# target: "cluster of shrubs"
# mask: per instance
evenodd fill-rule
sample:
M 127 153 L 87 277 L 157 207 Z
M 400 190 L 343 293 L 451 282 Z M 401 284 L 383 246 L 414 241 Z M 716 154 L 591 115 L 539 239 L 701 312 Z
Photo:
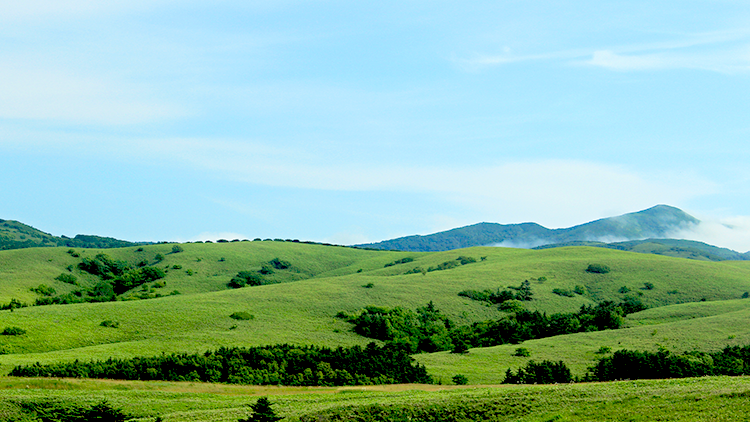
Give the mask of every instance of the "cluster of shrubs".
M 292 267 L 291 263 L 278 258 L 274 258 L 267 263 L 262 265 L 261 269 L 257 271 L 241 271 L 230 280 L 227 284 L 228 287 L 233 288 L 238 288 L 256 286 L 273 283 L 274 282 L 263 278 L 264 275 L 269 275 L 273 274 L 275 270 L 286 270 Z
M 518 287 L 511 286 L 507 287 L 512 290 L 500 290 L 499 288 L 494 291 L 487 289 L 482 291 L 472 290 L 465 290 L 458 293 L 459 296 L 466 297 L 478 301 L 484 301 L 493 304 L 501 304 L 511 300 L 528 301 L 532 300 L 533 293 L 532 291 L 530 282 L 526 280 Z
M 15 414 L 5 415 L 13 421 L 86 422 L 94 421 L 123 422 L 132 418 L 134 416 L 129 415 L 122 410 L 111 406 L 106 400 L 89 406 L 70 402 L 58 401 L 44 401 L 36 400 L 28 401 L 24 400 L 18 402 L 13 405 L 16 409 Z
M 615 352 L 610 356 L 601 358 L 589 371 L 588 380 L 607 381 L 623 379 L 653 379 L 694 377 L 720 375 L 738 376 L 743 375 L 750 375 L 750 345 L 744 346 L 729 346 L 720 351 L 712 353 L 698 352 L 691 352 L 681 355 L 673 354 L 665 350 L 656 352 L 621 350 Z
M 402 349 L 390 346 L 381 346 L 371 343 L 364 348 L 357 346 L 333 349 L 311 346 L 278 345 L 247 348 L 223 348 L 198 354 L 164 354 L 160 356 L 85 362 L 79 361 L 42 365 L 38 363 L 26 366 L 17 366 L 11 371 L 10 376 L 37 377 L 70 377 L 139 380 L 195 381 L 239 384 L 309 386 L 359 385 L 402 383 L 428 383 L 432 380 L 427 374 L 425 367 L 418 364 Z
M 404 273 L 407 274 L 414 274 L 419 273 L 426 274 L 427 272 L 440 271 L 452 269 L 460 266 L 470 264 L 478 261 L 472 257 L 460 256 L 454 260 L 444 262 L 435 266 L 431 266 L 426 269 L 420 267 L 416 267 Z
M 115 294 L 121 294 L 131 289 L 139 286 L 162 278 L 166 276 L 165 272 L 159 268 L 150 266 L 146 266 L 145 262 L 134 268 L 126 261 L 112 259 L 106 254 L 101 253 L 96 255 L 94 259 L 83 258 L 81 263 L 78 264 L 79 269 L 100 277 L 104 280 L 110 281 Z
M 406 257 L 399 260 L 394 261 L 390 263 L 385 264 L 384 267 L 385 268 L 401 264 L 412 262 L 414 261 L 414 258 L 410 257 Z
M 398 307 L 392 309 L 369 306 L 354 316 L 341 311 L 337 316 L 354 324 L 353 330 L 360 335 L 389 342 L 412 353 L 450 350 L 456 353 L 463 353 L 471 347 L 487 347 L 504 344 L 516 344 L 523 341 L 579 332 L 596 331 L 619 328 L 626 314 L 646 309 L 636 298 L 617 304 L 611 301 L 604 301 L 595 306 L 583 305 L 578 312 L 549 314 L 521 309 L 500 319 L 477 322 L 470 325 L 456 326 L 430 302 L 424 307 L 418 308 L 416 312 Z
M 563 361 L 556 362 L 545 361 L 538 363 L 532 360 L 516 372 L 508 369 L 503 383 L 540 384 L 599 381 L 599 382 L 629 379 L 659 379 L 713 376 L 750 376 L 750 345 L 744 346 L 727 346 L 723 350 L 711 353 L 693 351 L 683 354 L 675 354 L 663 349 L 656 352 L 625 350 L 618 350 L 611 355 L 600 358 L 582 378 L 572 377 L 570 371 Z M 603 353 L 610 353 L 609 348 L 602 347 Z

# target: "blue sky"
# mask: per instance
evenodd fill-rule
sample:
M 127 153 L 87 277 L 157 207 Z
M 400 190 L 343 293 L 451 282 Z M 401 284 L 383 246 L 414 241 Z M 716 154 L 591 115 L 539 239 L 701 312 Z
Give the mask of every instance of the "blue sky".
M 18 220 L 56 235 L 95 234 L 133 240 L 187 240 L 226 238 L 289 238 L 349 244 L 438 231 L 484 221 L 506 223 L 534 221 L 552 229 L 665 204 L 681 207 L 707 223 L 685 236 L 744 251 L 750 250 L 750 94 L 750 8 L 745 1 L 619 2 L 557 1 L 454 2 L 430 1 L 375 2 L 280 0 L 273 1 L 85 0 L 29 0 L 0 3 L 0 173 L 3 197 L 0 218 Z

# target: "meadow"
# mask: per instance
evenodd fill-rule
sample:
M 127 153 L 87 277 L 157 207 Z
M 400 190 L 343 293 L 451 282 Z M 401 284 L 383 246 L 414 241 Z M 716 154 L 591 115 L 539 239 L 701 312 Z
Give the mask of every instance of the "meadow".
M 716 351 L 728 345 L 750 344 L 746 322 L 750 314 L 750 300 L 742 298 L 750 289 L 750 262 L 707 262 L 597 248 L 577 247 L 536 250 L 482 247 L 431 253 L 379 251 L 281 241 L 182 244 L 176 253 L 172 243 L 102 250 L 47 248 L 0 251 L 0 305 L 15 300 L 31 304 L 41 295 L 31 290 L 43 284 L 60 294 L 94 286 L 100 279 L 78 268 L 81 259 L 103 253 L 114 259 L 156 267 L 165 271 L 165 278 L 137 287 L 111 302 L 37 306 L 0 311 L 0 327 L 20 327 L 25 334 L 0 336 L 0 373 L 8 373 L 15 365 L 80 360 L 135 357 L 177 352 L 198 353 L 223 347 L 265 345 L 287 343 L 330 347 L 364 345 L 372 341 L 353 332 L 351 324 L 336 316 L 340 311 L 354 313 L 369 305 L 415 309 L 430 301 L 457 326 L 503 317 L 507 313 L 490 304 L 457 295 L 463 290 L 507 289 L 528 280 L 534 296 L 523 307 L 548 313 L 573 312 L 586 305 L 633 296 L 650 308 L 625 317 L 622 329 L 572 334 L 472 350 L 464 354 L 445 352 L 413 355 L 442 386 L 417 386 L 350 388 L 271 388 L 155 382 L 150 383 L 74 380 L 0 379 L 4 401 L 41 399 L 86 400 L 104 398 L 145 419 L 166 414 L 165 420 L 238 420 L 256 395 L 272 394 L 281 412 L 293 419 L 334 407 L 381 403 L 399 405 L 415 400 L 439 403 L 483 397 L 491 401 L 508 396 L 543 397 L 551 402 L 516 420 L 602 420 L 589 415 L 618 415 L 623 420 L 646 420 L 640 414 L 673 408 L 673 420 L 697 420 L 692 406 L 716 413 L 716 420 L 735 420 L 719 409 L 730 402 L 733 407 L 748 390 L 745 377 L 560 386 L 449 387 L 455 375 L 463 375 L 472 386 L 500 384 L 508 367 L 515 370 L 531 360 L 564 360 L 574 374 L 581 377 L 598 358 L 619 349 L 686 351 Z M 292 265 L 263 276 L 270 284 L 233 289 L 226 285 L 239 271 L 261 272 L 275 258 Z M 426 271 L 463 256 L 477 261 L 441 271 Z M 585 271 L 590 264 L 606 265 L 611 271 L 602 274 Z M 61 274 L 74 275 L 78 286 L 55 279 Z M 241 321 L 229 317 L 239 311 L 253 316 Z M 515 356 L 521 346 L 529 356 Z M 580 291 L 567 297 L 559 291 Z

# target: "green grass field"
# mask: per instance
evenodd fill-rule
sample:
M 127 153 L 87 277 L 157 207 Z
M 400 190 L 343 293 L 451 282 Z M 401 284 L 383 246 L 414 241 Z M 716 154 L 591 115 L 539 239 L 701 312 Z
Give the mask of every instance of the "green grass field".
M 458 296 L 461 290 L 505 289 L 530 280 L 534 298 L 524 306 L 549 313 L 570 311 L 605 300 L 621 301 L 626 295 L 640 298 L 650 309 L 627 316 L 624 329 L 560 336 L 468 351 L 464 354 L 439 353 L 415 355 L 437 381 L 449 385 L 453 376 L 461 373 L 474 385 L 500 384 L 508 368 L 516 369 L 531 360 L 564 360 L 576 375 L 583 375 L 602 353 L 623 349 L 687 351 L 716 351 L 727 345 L 750 345 L 750 299 L 740 299 L 750 288 L 750 262 L 706 262 L 596 248 L 576 247 L 541 250 L 479 248 L 433 253 L 386 252 L 286 242 L 263 241 L 181 245 L 183 252 L 173 253 L 171 244 L 103 250 L 74 250 L 82 256 L 74 258 L 65 247 L 0 251 L 0 304 L 15 298 L 31 304 L 39 295 L 29 289 L 43 284 L 55 288 L 58 294 L 78 288 L 54 279 L 61 273 L 75 274 L 81 286 L 93 286 L 99 279 L 76 268 L 81 259 L 103 252 L 115 259 L 136 263 L 143 260 L 166 271 L 165 286 L 157 289 L 152 283 L 123 295 L 124 300 L 146 291 L 165 295 L 157 299 L 42 306 L 0 311 L 0 327 L 19 327 L 27 331 L 23 336 L 0 336 L 0 373 L 7 373 L 14 365 L 56 361 L 122 358 L 173 352 L 201 352 L 223 346 L 248 346 L 283 343 L 335 346 L 364 345 L 372 340 L 353 334 L 350 324 L 334 316 L 340 311 L 354 312 L 368 305 L 415 308 L 431 301 L 458 325 L 503 317 L 497 307 Z M 514 420 L 653 420 L 655 413 L 668 412 L 667 420 L 734 420 L 748 410 L 741 397 L 750 390 L 748 379 L 713 378 L 709 379 L 556 386 L 505 386 L 493 388 L 457 388 L 446 386 L 400 386 L 360 389 L 270 388 L 174 383 L 133 383 L 109 381 L 4 379 L 0 378 L 3 402 L 49 398 L 88 402 L 104 398 L 147 421 L 160 414 L 168 421 L 233 421 L 246 415 L 246 405 L 259 395 L 272 395 L 280 411 L 291 419 L 331 407 L 382 403 L 398 405 L 414 401 L 487 400 L 510 396 L 532 401 L 534 412 Z M 232 290 L 226 284 L 238 271 L 257 271 L 275 257 L 290 262 L 292 267 L 267 276 L 274 284 Z M 411 269 L 433 267 L 461 256 L 476 258 L 477 262 L 442 271 L 406 274 Z M 588 264 L 605 264 L 612 270 L 605 275 L 585 272 Z M 553 293 L 554 289 L 572 290 L 581 285 L 585 294 L 568 297 Z M 232 312 L 247 311 L 255 317 L 244 322 L 230 318 Z M 518 346 L 528 349 L 530 357 L 513 356 Z M 118 322 L 118 328 L 100 326 L 105 320 Z M 413 258 L 412 262 L 385 266 L 404 258 Z M 700 419 L 701 411 L 711 418 Z
M 416 253 L 373 251 L 328 246 L 266 241 L 182 245 L 184 252 L 171 253 L 171 244 L 105 250 L 112 258 L 135 262 L 162 254 L 165 259 L 156 265 L 167 270 L 163 292 L 177 290 L 182 294 L 154 299 L 66 305 L 37 306 L 0 312 L 0 327 L 16 326 L 27 330 L 26 335 L 0 337 L 6 354 L 0 356 L 0 370 L 6 371 L 16 364 L 65 360 L 151 355 L 163 352 L 199 352 L 223 346 L 261 345 L 287 342 L 328 346 L 365 344 L 371 340 L 353 334 L 350 325 L 334 317 L 338 311 L 354 312 L 368 305 L 415 308 L 431 300 L 458 325 L 503 316 L 497 308 L 456 295 L 461 291 L 506 288 L 530 279 L 534 295 L 527 307 L 548 312 L 575 311 L 582 305 L 624 298 L 619 290 L 623 285 L 653 309 L 628 317 L 629 329 L 597 333 L 586 333 L 526 342 L 534 358 L 565 356 L 579 373 L 589 364 L 600 346 L 653 348 L 659 345 L 681 350 L 721 346 L 726 343 L 748 341 L 748 331 L 741 322 L 746 301 L 736 299 L 750 289 L 750 264 L 731 262 L 704 262 L 594 248 L 563 248 L 539 251 L 497 248 L 478 248 L 436 253 Z M 53 279 L 79 261 L 62 248 L 40 248 L 0 252 L 0 297 L 32 301 L 37 295 L 28 289 L 45 283 L 63 293 L 74 287 Z M 514 367 L 523 360 L 506 358 L 513 345 L 472 351 L 465 357 L 419 356 L 437 376 L 451 378 L 440 367 L 461 368 L 473 383 L 498 382 L 496 376 L 476 376 L 469 367 L 480 364 L 478 356 L 485 354 L 493 361 L 492 368 Z M 292 268 L 268 276 L 279 284 L 228 290 L 226 283 L 240 270 L 257 270 L 274 257 L 291 262 Z M 477 262 L 448 270 L 404 275 L 415 267 L 428 268 L 463 255 L 473 257 Z M 590 263 L 602 263 L 612 268 L 609 274 L 592 274 L 584 271 Z M 569 289 L 583 285 L 585 294 L 566 297 L 552 293 L 555 288 Z M 96 283 L 95 277 L 72 268 L 81 285 Z M 251 321 L 237 321 L 228 316 L 241 310 L 255 315 Z M 415 261 L 386 267 L 388 263 L 407 257 Z M 117 321 L 119 328 L 101 327 L 103 320 Z M 82 255 L 91 257 L 102 251 L 78 249 Z M 650 291 L 643 287 L 646 281 L 655 285 Z
M 545 421 L 711 421 L 745 421 L 750 411 L 750 379 L 746 377 L 709 377 L 672 380 L 650 380 L 566 385 L 471 387 L 405 385 L 346 388 L 312 388 L 233 386 L 209 384 L 51 379 L 0 378 L 0 412 L 10 409 L 16 402 L 58 400 L 90 405 L 104 400 L 136 417 L 133 421 L 152 422 L 158 415 L 166 422 L 234 422 L 249 415 L 248 406 L 260 396 L 269 396 L 276 414 L 285 417 L 284 421 L 293 422 L 303 416 L 345 407 L 374 405 L 407 407 L 415 403 L 443 405 L 459 402 L 477 402 L 487 406 L 522 405 L 524 412 L 497 417 L 496 421 L 540 422 Z

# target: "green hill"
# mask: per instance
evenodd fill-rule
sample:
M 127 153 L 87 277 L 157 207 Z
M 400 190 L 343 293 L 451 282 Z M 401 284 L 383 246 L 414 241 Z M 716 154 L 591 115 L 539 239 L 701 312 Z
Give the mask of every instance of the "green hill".
M 514 247 L 532 247 L 541 245 L 583 241 L 624 240 L 667 237 L 672 233 L 698 224 L 699 220 L 676 208 L 664 205 L 659 205 L 642 211 L 598 220 L 569 228 L 557 229 L 549 229 L 535 223 L 529 223 L 505 225 L 494 223 L 482 223 L 424 236 L 415 235 L 374 243 L 358 245 L 358 247 L 388 250 L 417 251 L 441 251 L 478 246 L 502 245 Z
M 257 345 L 280 343 L 311 344 L 327 346 L 365 344 L 371 340 L 354 333 L 350 324 L 334 316 L 340 311 L 353 312 L 370 305 L 414 309 L 431 301 L 458 325 L 503 317 L 498 308 L 457 295 L 460 291 L 506 288 L 530 279 L 534 295 L 526 307 L 551 313 L 576 311 L 582 305 L 593 305 L 604 300 L 621 301 L 625 286 L 649 307 L 739 299 L 750 287 L 750 265 L 695 261 L 606 249 L 585 247 L 532 250 L 500 248 L 477 248 L 435 253 L 392 252 L 286 242 L 265 241 L 206 244 L 183 244 L 179 253 L 172 252 L 173 245 L 162 244 L 104 250 L 78 250 L 79 257 L 73 256 L 68 248 L 38 248 L 0 252 L 0 304 L 15 299 L 30 303 L 41 294 L 29 290 L 42 284 L 64 293 L 97 282 L 98 278 L 76 267 L 83 259 L 104 252 L 114 259 L 135 263 L 143 259 L 167 272 L 164 278 L 127 291 L 115 302 L 38 306 L 0 311 L 0 327 L 19 327 L 27 332 L 21 336 L 4 336 L 0 365 L 5 371 L 15 364 L 64 360 L 151 355 L 162 352 L 198 352 L 222 346 Z M 289 268 L 266 275 L 272 284 L 231 290 L 226 284 L 240 271 L 258 272 L 276 257 L 291 264 Z M 413 268 L 435 268 L 460 256 L 474 257 L 477 262 L 442 271 L 414 272 Z M 605 264 L 612 270 L 604 275 L 585 271 L 591 263 Z M 63 272 L 77 276 L 79 287 L 54 279 Z M 580 285 L 585 293 L 571 297 L 559 295 L 554 290 L 570 290 Z M 255 318 L 240 322 L 229 317 L 236 312 L 248 312 Z M 601 332 L 570 335 L 571 339 L 610 335 Z M 741 339 L 745 329 L 733 322 L 732 328 Z M 151 298 L 162 291 L 163 297 L 139 300 L 126 300 L 145 295 Z M 117 328 L 100 325 L 105 321 L 117 322 Z M 616 336 L 625 335 L 627 330 L 611 331 Z M 155 256 L 164 256 L 157 264 Z M 471 351 L 471 357 L 483 353 Z M 176 289 L 180 294 L 168 295 Z M 703 347 L 698 341 L 692 346 Z
M 653 254 L 699 260 L 718 261 L 731 260 L 746 260 L 750 259 L 750 253 L 739 253 L 730 249 L 717 247 L 702 242 L 678 239 L 648 239 L 644 240 L 638 240 L 608 243 L 592 241 L 576 241 L 538 246 L 534 249 L 547 249 L 560 247 L 577 246 L 586 246 L 607 248 L 628 251 Z
M 73 238 L 63 236 L 59 237 L 49 234 L 17 221 L 9 220 L 0 220 L 0 250 L 5 250 L 38 247 L 50 247 L 61 246 L 85 248 L 114 248 L 132 246 L 145 243 L 139 243 L 124 241 L 112 238 L 90 235 L 77 235 Z

